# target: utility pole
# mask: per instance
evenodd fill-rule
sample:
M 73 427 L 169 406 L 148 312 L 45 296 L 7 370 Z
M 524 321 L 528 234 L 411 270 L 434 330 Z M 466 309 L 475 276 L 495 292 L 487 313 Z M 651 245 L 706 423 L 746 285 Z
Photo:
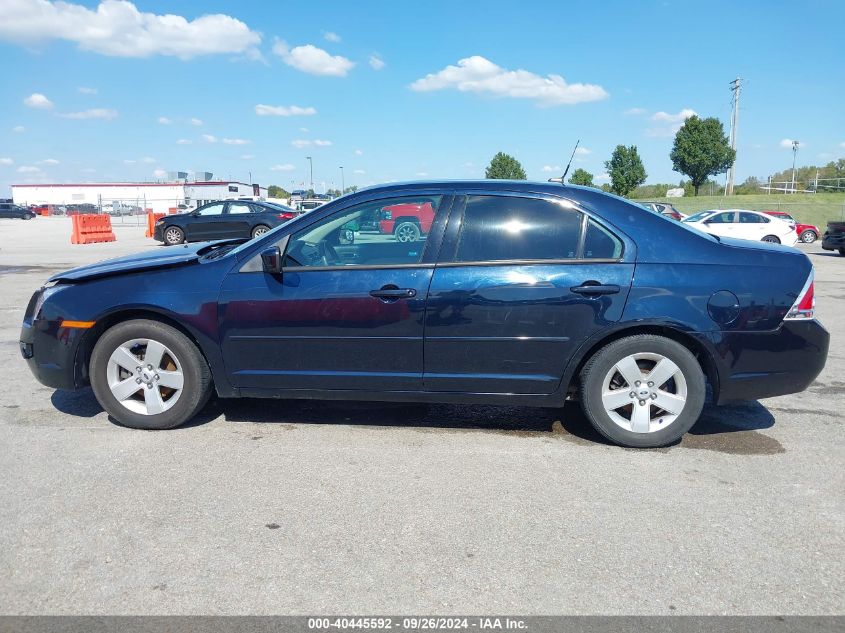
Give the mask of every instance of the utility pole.
M 306 157 L 309 162 L 310 170 L 310 189 L 312 192 L 314 188 L 313 177 L 313 164 L 312 157 L 308 156 Z
M 341 195 L 345 195 L 345 183 L 344 168 L 345 167 L 341 166 L 339 167 L 341 174 L 342 184 L 341 191 Z
M 739 105 L 739 101 L 742 84 L 742 79 L 738 77 L 730 83 L 730 88 L 733 94 L 732 99 L 732 103 L 733 107 L 732 111 L 730 133 L 730 144 L 732 150 L 736 150 L 736 142 L 738 121 Z M 735 174 L 735 160 L 734 163 L 729 169 L 725 192 L 725 196 L 733 194 Z
M 792 175 L 792 180 L 791 193 L 796 193 L 796 159 L 799 143 L 797 140 L 793 140 L 792 143 L 793 158 Z

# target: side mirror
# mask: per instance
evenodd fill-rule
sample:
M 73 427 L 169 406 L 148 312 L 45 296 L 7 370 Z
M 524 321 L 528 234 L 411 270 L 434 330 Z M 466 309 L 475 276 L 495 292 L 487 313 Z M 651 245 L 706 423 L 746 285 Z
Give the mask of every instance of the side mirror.
M 276 246 L 261 251 L 260 257 L 261 256 L 264 272 L 271 274 L 278 275 L 282 273 L 282 257 L 280 248 Z

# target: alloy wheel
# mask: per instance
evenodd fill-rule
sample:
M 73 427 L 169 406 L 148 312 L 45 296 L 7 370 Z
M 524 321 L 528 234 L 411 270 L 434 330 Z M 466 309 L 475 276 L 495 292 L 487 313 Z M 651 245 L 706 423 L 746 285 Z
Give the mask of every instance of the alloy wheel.
M 111 393 L 120 404 L 132 412 L 144 415 L 155 415 L 168 410 L 175 405 L 183 391 L 184 377 L 181 365 L 175 354 L 160 342 L 150 339 L 132 339 L 118 346 L 110 356 L 106 370 L 106 378 Z
M 413 224 L 407 224 L 400 226 L 396 233 L 396 237 L 399 242 L 412 242 L 417 240 L 419 235 L 418 229 Z
M 651 433 L 664 429 L 673 423 L 683 411 L 687 398 L 687 383 L 682 371 L 671 359 L 656 353 L 639 353 L 624 357 L 610 369 L 603 380 L 601 400 L 605 410 L 613 422 L 625 430 L 636 433 Z
M 169 244 L 174 245 L 179 244 L 183 241 L 183 237 L 181 231 L 176 228 L 169 228 L 165 233 L 165 241 Z

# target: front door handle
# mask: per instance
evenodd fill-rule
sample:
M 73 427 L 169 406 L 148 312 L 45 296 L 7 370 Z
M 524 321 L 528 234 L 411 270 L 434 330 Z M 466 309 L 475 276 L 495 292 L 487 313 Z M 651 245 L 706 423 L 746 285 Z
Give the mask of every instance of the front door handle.
M 574 293 L 585 295 L 603 295 L 616 294 L 620 292 L 620 287 L 617 285 L 612 285 L 592 284 L 586 283 L 580 286 L 571 287 L 570 291 Z
M 370 296 L 371 296 L 383 299 L 393 299 L 412 298 L 416 296 L 416 290 L 412 288 L 385 287 L 377 290 L 373 290 L 369 292 Z

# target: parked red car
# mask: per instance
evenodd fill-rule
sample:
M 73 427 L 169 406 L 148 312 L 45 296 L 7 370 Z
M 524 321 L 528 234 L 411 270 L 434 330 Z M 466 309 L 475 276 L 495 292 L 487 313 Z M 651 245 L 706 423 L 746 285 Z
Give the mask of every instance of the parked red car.
M 813 225 L 799 223 L 788 213 L 781 211 L 771 211 L 765 210 L 764 213 L 781 219 L 794 222 L 796 227 L 796 232 L 799 236 L 799 240 L 804 243 L 812 243 L 816 241 L 820 234 L 819 228 Z
M 379 231 L 383 234 L 394 234 L 398 242 L 415 242 L 423 236 L 428 234 L 434 219 L 434 209 L 431 202 L 422 203 L 403 203 L 383 207 L 381 211 L 381 218 L 379 222 Z

